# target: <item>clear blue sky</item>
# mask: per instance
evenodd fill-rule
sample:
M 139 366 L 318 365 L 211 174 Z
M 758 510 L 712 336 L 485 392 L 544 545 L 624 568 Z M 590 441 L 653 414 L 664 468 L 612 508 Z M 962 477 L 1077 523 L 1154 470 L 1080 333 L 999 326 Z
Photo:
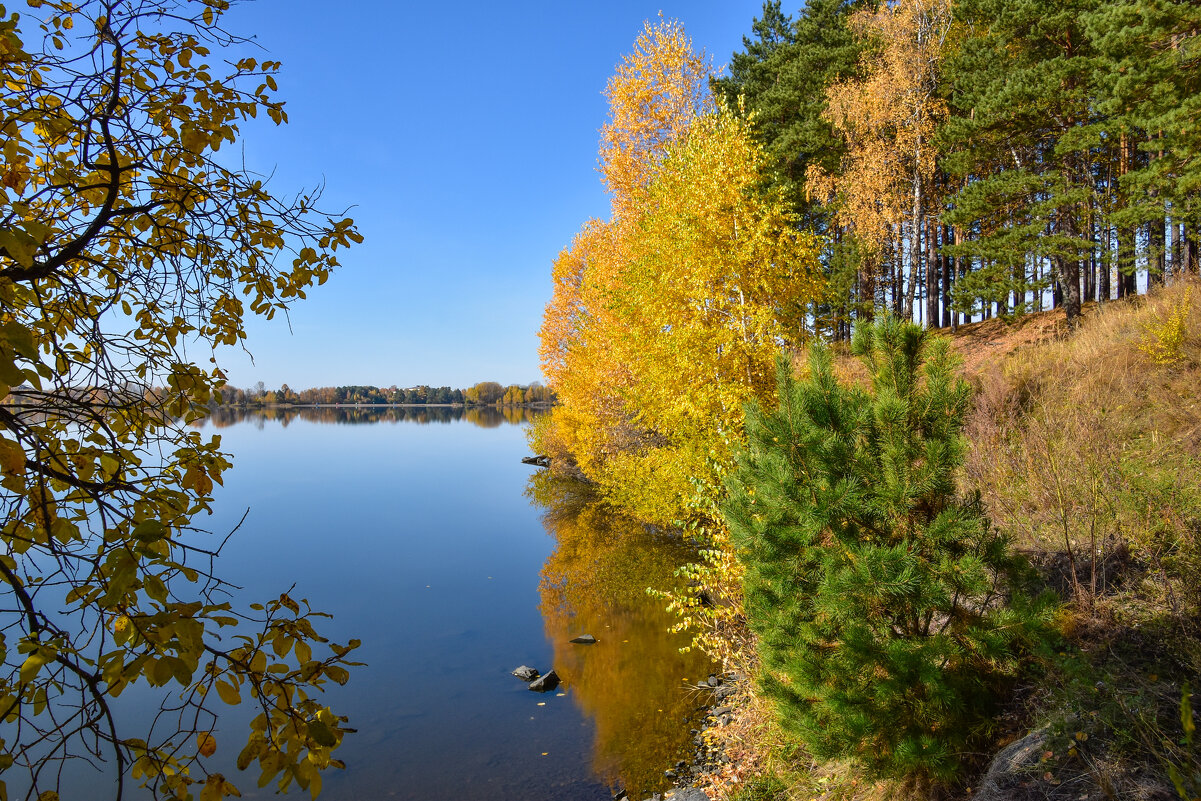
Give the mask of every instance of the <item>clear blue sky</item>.
M 243 143 L 248 165 L 275 173 L 271 187 L 282 196 L 324 181 L 326 209 L 349 208 L 367 241 L 341 255 L 342 269 L 295 307 L 289 321 L 252 321 L 248 344 L 255 362 L 230 349 L 218 356 L 235 386 L 288 384 L 297 388 L 348 384 L 466 386 L 484 380 L 522 384 L 540 379 L 536 334 L 550 291 L 550 263 L 588 217 L 607 217 L 607 202 L 596 171 L 597 133 L 607 117 L 603 86 L 648 19 L 663 15 L 683 22 L 695 45 L 724 66 L 762 10 L 762 0 L 496 2 L 485 0 L 443 4 L 380 0 L 258 0 L 235 5 L 225 20 L 229 30 L 256 37 L 270 59 L 283 61 L 279 85 L 291 122 L 282 128 L 245 127 Z

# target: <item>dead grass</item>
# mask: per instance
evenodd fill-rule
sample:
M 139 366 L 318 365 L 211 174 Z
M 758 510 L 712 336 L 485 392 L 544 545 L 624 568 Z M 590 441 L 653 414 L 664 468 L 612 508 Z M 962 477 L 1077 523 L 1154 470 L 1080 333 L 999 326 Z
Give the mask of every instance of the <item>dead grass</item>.
M 1044 661 L 1045 674 L 1031 692 L 1018 723 L 1026 728 L 1050 726 L 1058 739 L 1044 763 L 1046 780 L 1035 774 L 1024 798 L 1072 797 L 1107 798 L 1174 798 L 1167 768 L 1196 770 L 1199 756 L 1182 748 L 1179 705 L 1183 682 L 1201 672 L 1201 400 L 1201 293 L 1194 282 L 1182 282 L 1143 298 L 1091 310 L 1077 332 L 1056 331 L 1038 343 L 1010 348 L 1002 359 L 981 359 L 979 342 L 967 346 L 975 355 L 976 408 L 968 423 L 969 455 L 963 470 L 964 489 L 979 492 L 990 518 L 1028 554 L 1049 587 L 1064 599 L 1062 652 Z
M 1201 284 L 1185 281 L 1136 299 L 1086 307 L 1082 325 L 1070 332 L 1058 311 L 961 326 L 951 341 L 976 389 L 976 404 L 968 424 L 969 454 L 961 476 L 964 492 L 978 492 L 990 517 L 1031 560 L 1048 587 L 1065 601 L 1056 625 L 1064 639 L 1056 653 L 1045 654 L 1024 682 L 998 725 L 998 748 L 1038 727 L 1047 727 L 1053 741 L 1021 788 L 1021 799 L 1174 798 L 1167 775 L 1169 764 L 1184 772 L 1201 769 L 1201 753 L 1183 746 L 1179 707 L 1182 681 L 1201 675 L 1201 364 Z M 748 692 L 735 722 L 719 733 L 734 765 L 708 789 L 716 799 L 761 798 L 739 790 L 758 774 L 783 778 L 788 792 L 762 798 L 861 801 L 912 798 L 972 798 L 968 788 L 955 791 L 862 781 L 851 764 L 816 764 L 781 734 L 764 702 Z M 835 370 L 841 381 L 863 384 L 866 375 L 858 361 L 836 347 Z M 804 355 L 793 361 L 802 370 Z
M 976 407 L 967 427 L 970 449 L 964 472 L 965 486 L 979 491 L 992 521 L 1010 533 L 1017 545 L 1049 565 L 1061 561 L 1073 602 L 1091 613 L 1103 598 L 1117 594 L 1122 603 L 1151 601 L 1164 606 L 1183 624 L 1196 614 L 1201 599 L 1189 584 L 1197 578 L 1201 497 L 1195 476 L 1201 451 L 1201 407 L 1196 390 L 1201 380 L 1201 305 L 1191 283 L 1181 283 L 1138 301 L 1094 309 L 1075 334 L 1015 351 L 975 373 Z M 1184 332 L 1171 362 L 1158 361 L 1148 351 L 1165 319 L 1183 311 Z

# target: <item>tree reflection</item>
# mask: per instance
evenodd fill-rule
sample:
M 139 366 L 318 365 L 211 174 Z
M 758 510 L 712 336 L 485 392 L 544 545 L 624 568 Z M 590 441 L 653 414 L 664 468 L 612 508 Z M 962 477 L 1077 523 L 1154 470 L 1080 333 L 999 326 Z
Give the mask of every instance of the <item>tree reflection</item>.
M 695 558 L 695 550 L 679 538 L 644 526 L 597 501 L 583 486 L 540 470 L 531 480 L 528 495 L 547 510 L 542 520 L 557 547 L 543 567 L 540 594 L 546 632 L 554 648 L 554 665 L 576 703 L 596 724 L 593 771 L 612 787 L 622 787 L 635 799 L 666 788 L 665 769 L 689 755 L 691 740 L 689 729 L 704 699 L 684 682 L 706 678 L 712 667 L 701 653 L 680 654 L 687 637 L 667 632 L 676 619 L 665 610 L 665 602 L 647 594 L 647 588 L 670 589 L 676 584 L 674 569 Z M 596 636 L 599 644 L 591 646 L 568 643 L 572 637 L 586 633 Z
M 421 424 L 448 423 L 463 420 L 484 428 L 492 428 L 507 424 L 519 424 L 530 421 L 545 410 L 539 408 L 482 406 L 478 407 L 426 406 L 267 406 L 254 408 L 236 407 L 220 407 L 211 411 L 203 423 L 219 428 L 249 422 L 261 427 L 271 420 L 286 426 L 297 419 L 314 423 L 351 424 L 367 424 L 408 422 Z

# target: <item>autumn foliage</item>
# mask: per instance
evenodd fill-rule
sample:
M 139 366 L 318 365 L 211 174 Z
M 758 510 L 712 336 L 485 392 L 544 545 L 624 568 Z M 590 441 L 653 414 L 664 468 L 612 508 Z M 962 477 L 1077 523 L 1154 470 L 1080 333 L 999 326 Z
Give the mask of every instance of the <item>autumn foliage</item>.
M 245 339 L 248 320 L 282 313 L 338 269 L 338 251 L 362 240 L 351 218 L 320 213 L 319 191 L 276 197 L 253 173 L 229 168 L 220 148 L 239 142 L 239 127 L 254 117 L 285 123 L 284 103 L 275 97 L 277 62 L 236 55 L 249 41 L 221 27 L 226 0 L 151 0 L 124 2 L 28 0 L 20 14 L 0 8 L 0 530 L 0 594 L 6 615 L 0 638 L 0 797 L 55 798 L 68 766 L 106 766 L 102 781 L 117 799 L 137 782 L 159 797 L 218 799 L 241 792 L 207 761 L 218 746 L 266 784 L 320 792 L 322 770 L 342 765 L 332 754 L 348 730 L 319 695 L 327 685 L 347 682 L 356 641 L 335 645 L 316 633 L 321 615 L 287 593 L 242 611 L 229 601 L 228 586 L 212 569 L 223 539 L 198 530 L 230 463 L 218 435 L 207 439 L 191 427 L 220 396 L 225 379 L 214 354 Z M 116 699 L 133 685 L 158 689 L 151 725 L 138 727 Z M 244 703 L 256 713 L 246 732 L 215 728 L 220 705 Z
M 694 53 L 678 22 L 664 22 L 647 28 L 607 86 L 612 115 L 602 134 L 600 172 L 613 195 L 611 220 L 590 220 L 553 265 L 554 292 L 540 334 L 543 372 L 561 401 L 550 422 L 535 429 L 535 447 L 575 467 L 614 500 L 646 521 L 669 522 L 684 517 L 692 483 L 729 461 L 731 445 L 740 440 L 744 402 L 772 396 L 772 364 L 780 346 L 803 338 L 805 308 L 820 286 L 816 239 L 800 231 L 781 192 L 764 188 L 765 160 L 743 116 L 711 100 L 705 57 Z

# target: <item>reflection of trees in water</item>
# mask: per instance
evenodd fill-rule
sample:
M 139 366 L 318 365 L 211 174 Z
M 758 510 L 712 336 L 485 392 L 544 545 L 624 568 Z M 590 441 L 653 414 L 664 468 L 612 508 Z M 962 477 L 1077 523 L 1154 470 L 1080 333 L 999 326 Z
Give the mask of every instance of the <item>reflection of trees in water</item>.
M 687 643 L 686 637 L 667 633 L 676 618 L 665 610 L 665 601 L 647 595 L 647 588 L 668 589 L 676 585 L 675 569 L 695 557 L 695 551 L 677 538 L 651 530 L 589 497 L 586 489 L 539 471 L 531 481 L 529 495 L 547 510 L 542 521 L 557 544 L 542 571 L 540 607 L 548 636 L 554 645 L 554 668 L 569 686 L 573 699 L 596 724 L 593 764 L 595 773 L 611 785 L 626 788 L 631 798 L 640 798 L 665 788 L 664 770 L 689 753 L 691 742 L 688 721 L 703 701 L 683 683 L 705 678 L 712 666 L 701 653 L 680 654 L 678 649 Z M 600 640 L 596 646 L 571 645 L 567 640 L 582 633 L 592 633 Z
M 249 422 L 261 428 L 267 421 L 276 421 L 286 426 L 296 419 L 316 423 L 351 424 L 364 424 L 409 422 L 422 424 L 451 422 L 465 420 L 481 427 L 492 428 L 508 423 L 517 424 L 530 421 L 545 410 L 528 407 L 491 407 L 407 406 L 268 406 L 264 407 L 221 407 L 212 411 L 206 419 L 207 424 L 220 428 L 240 423 Z

